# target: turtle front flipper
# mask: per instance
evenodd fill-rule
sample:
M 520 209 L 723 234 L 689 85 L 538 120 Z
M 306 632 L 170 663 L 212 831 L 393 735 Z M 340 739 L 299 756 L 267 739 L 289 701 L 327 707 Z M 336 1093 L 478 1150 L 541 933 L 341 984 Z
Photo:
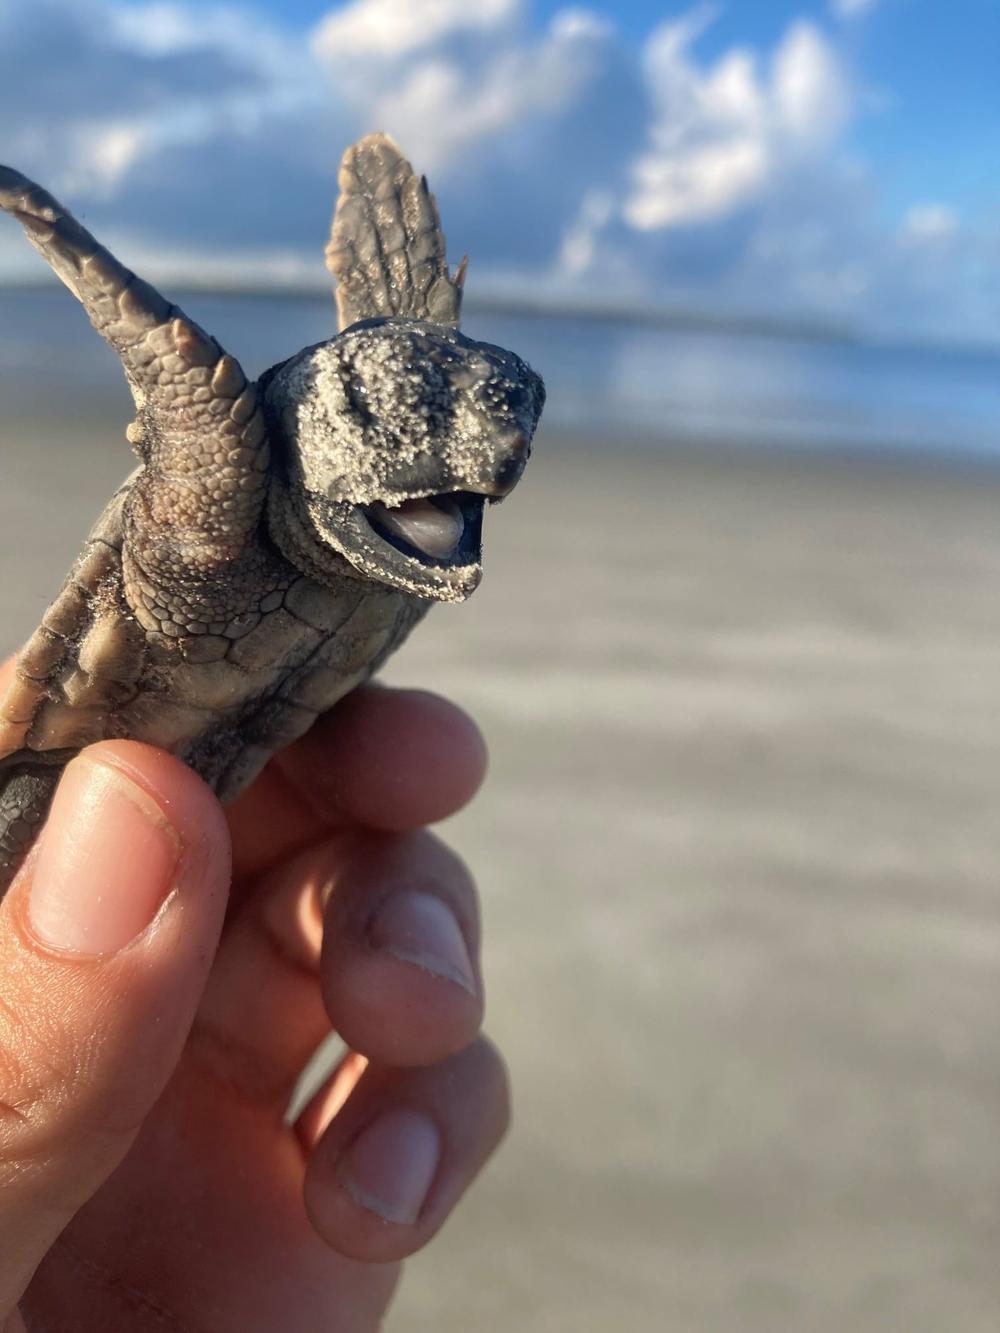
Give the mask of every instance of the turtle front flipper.
M 75 752 L 67 754 L 21 755 L 18 762 L 0 763 L 0 899 L 10 885 L 43 823 L 64 765 Z
M 458 326 L 466 263 L 464 259 L 453 276 L 449 270 L 438 208 L 424 177 L 418 177 L 391 138 L 381 133 L 366 136 L 344 152 L 339 175 L 340 192 L 326 255 L 326 266 L 337 280 L 337 299 L 341 330 L 363 319 L 394 316 Z
M 142 630 L 128 614 L 123 599 L 121 558 L 123 511 L 131 481 L 112 499 L 90 534 L 63 587 L 20 653 L 0 695 L 0 898 L 39 829 L 64 766 L 86 744 L 121 734 L 115 723 L 116 709 L 136 695 L 147 653 Z
M 255 386 L 249 385 L 238 363 L 175 306 L 121 264 L 46 191 L 16 171 L 0 165 L 0 207 L 22 223 L 29 241 L 82 303 L 94 327 L 118 351 L 137 406 L 137 417 L 127 436 L 145 465 L 138 486 L 143 502 L 143 540 L 148 549 L 169 544 L 172 569 L 208 578 L 243 552 L 257 530 L 266 493 L 269 446 Z

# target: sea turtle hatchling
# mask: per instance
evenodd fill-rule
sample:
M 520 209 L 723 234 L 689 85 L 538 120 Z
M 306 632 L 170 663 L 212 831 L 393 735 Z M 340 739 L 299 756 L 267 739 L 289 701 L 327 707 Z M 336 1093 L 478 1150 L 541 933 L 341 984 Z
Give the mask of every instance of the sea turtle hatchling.
M 481 528 L 485 504 L 507 495 L 523 471 L 545 396 L 541 379 L 514 353 L 466 337 L 458 328 L 465 264 L 450 272 L 435 199 L 388 136 L 372 134 L 347 150 L 340 167 L 338 202 L 325 259 L 336 280 L 341 333 L 291 357 L 252 383 L 218 343 L 111 255 L 46 192 L 13 170 L 0 167 L 0 208 L 11 213 L 120 356 L 138 411 L 126 433 L 141 462 L 99 518 L 59 595 L 17 659 L 13 680 L 0 698 L 0 895 L 9 883 L 43 819 L 61 770 L 81 747 L 103 738 L 135 738 L 166 748 L 187 761 L 226 802 L 247 787 L 274 751 L 304 734 L 316 717 L 379 667 L 434 601 L 463 601 L 481 578 Z

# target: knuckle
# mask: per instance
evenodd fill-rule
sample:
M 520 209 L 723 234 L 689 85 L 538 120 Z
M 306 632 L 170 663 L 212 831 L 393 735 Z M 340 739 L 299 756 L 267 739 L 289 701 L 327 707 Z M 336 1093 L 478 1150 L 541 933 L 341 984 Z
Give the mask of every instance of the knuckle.
M 481 1161 L 491 1153 L 505 1136 L 511 1121 L 511 1099 L 510 1082 L 506 1063 L 495 1045 L 487 1036 L 479 1035 L 467 1048 L 437 1068 L 449 1086 L 451 1096 L 460 1100 L 465 1109 L 463 1120 L 467 1128 L 474 1121 L 477 1127 L 471 1138 L 478 1144 L 476 1155 Z
M 472 875 L 462 858 L 435 833 L 423 829 L 407 833 L 372 835 L 357 842 L 345 858 L 343 846 L 331 846 L 330 892 L 325 896 L 329 925 L 364 920 L 372 902 L 383 900 L 398 889 L 421 886 L 439 894 L 453 907 L 474 941 L 478 942 L 480 924 L 478 894 Z
M 465 1054 L 473 1066 L 476 1078 L 485 1101 L 492 1109 L 494 1121 L 498 1129 L 497 1138 L 501 1137 L 509 1126 L 511 1118 L 511 1097 L 510 1080 L 506 1062 L 496 1046 L 488 1037 L 480 1035 Z
M 489 1037 L 479 1036 L 457 1059 L 464 1065 L 463 1074 L 475 1087 L 480 1109 L 481 1123 L 484 1127 L 487 1152 L 492 1152 L 511 1127 L 511 1081 L 504 1058 Z
M 437 834 L 429 830 L 423 829 L 412 833 L 399 836 L 394 846 L 389 849 L 389 868 L 399 879 L 401 871 L 408 878 L 418 875 L 434 883 L 452 900 L 475 911 L 478 897 L 474 879 L 464 859 Z
M 425 875 L 450 904 L 467 931 L 474 945 L 478 947 L 481 928 L 479 895 L 475 881 L 464 859 L 436 834 L 425 830 L 420 835 L 420 845 L 414 853 L 414 871 Z

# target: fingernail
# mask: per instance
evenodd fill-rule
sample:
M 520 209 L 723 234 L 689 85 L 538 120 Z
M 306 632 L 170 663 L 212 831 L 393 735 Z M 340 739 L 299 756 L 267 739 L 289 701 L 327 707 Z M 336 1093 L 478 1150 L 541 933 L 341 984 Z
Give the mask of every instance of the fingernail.
M 62 777 L 42 837 L 32 876 L 28 912 L 35 935 L 43 942 L 58 949 L 93 956 L 116 953 L 149 926 L 171 888 L 180 852 L 179 837 L 154 799 L 118 768 L 83 757 L 71 762 Z
M 436 1173 L 441 1153 L 440 1135 L 435 1124 L 424 1114 L 409 1108 L 397 1107 L 384 1112 L 360 1134 L 347 1150 L 338 1171 L 342 1183 L 357 1203 L 388 1221 L 409 1225 L 416 1221 Z
M 369 941 L 374 947 L 460 985 L 471 993 L 477 994 L 473 969 L 463 934 L 456 918 L 445 902 L 434 894 L 417 891 L 397 892 L 382 905 L 369 928 Z

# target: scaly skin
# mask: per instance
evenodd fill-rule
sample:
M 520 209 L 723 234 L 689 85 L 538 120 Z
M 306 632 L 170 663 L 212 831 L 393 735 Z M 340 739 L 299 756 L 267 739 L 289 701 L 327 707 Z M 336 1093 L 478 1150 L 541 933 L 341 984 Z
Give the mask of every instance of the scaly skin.
M 22 222 L 29 239 L 83 304 L 95 327 L 119 352 L 138 410 L 127 433 L 141 464 L 103 513 L 57 599 L 18 658 L 13 682 L 0 700 L 0 895 L 9 883 L 38 830 L 62 768 L 82 746 L 107 737 L 131 737 L 169 749 L 189 762 L 226 801 L 253 780 L 272 753 L 305 732 L 317 716 L 378 668 L 435 600 L 464 600 L 481 578 L 480 527 L 483 504 L 507 494 L 523 470 L 545 395 L 539 378 L 514 354 L 468 339 L 457 330 L 464 266 L 450 275 L 434 199 L 389 139 L 375 134 L 347 150 L 327 261 L 338 282 L 341 335 L 293 357 L 250 385 L 237 362 L 181 312 L 116 261 L 51 196 L 14 171 L 0 166 L 0 207 Z

